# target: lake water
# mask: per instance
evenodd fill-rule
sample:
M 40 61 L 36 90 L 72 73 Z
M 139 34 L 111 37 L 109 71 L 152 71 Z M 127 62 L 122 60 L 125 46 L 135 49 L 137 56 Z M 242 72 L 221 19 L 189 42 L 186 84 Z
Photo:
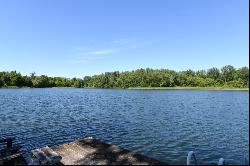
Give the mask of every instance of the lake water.
M 84 137 L 91 136 L 117 145 L 165 162 L 172 164 L 186 164 L 186 156 L 189 151 L 195 151 L 199 164 L 206 164 L 217 163 L 220 157 L 223 157 L 227 163 L 234 164 L 240 164 L 243 154 L 249 154 L 249 91 L 210 91 L 188 90 L 120 90 L 98 89 L 78 89 L 70 88 L 34 89 L 24 88 L 22 89 L 0 89 L 0 136 L 14 136 L 24 149 L 32 149 L 45 146 L 51 146 L 60 144 Z

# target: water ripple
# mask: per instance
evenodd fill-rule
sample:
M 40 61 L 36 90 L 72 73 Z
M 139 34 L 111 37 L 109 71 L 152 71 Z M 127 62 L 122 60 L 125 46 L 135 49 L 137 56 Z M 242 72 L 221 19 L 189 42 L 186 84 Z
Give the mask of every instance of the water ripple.
M 155 90 L 151 91 L 94 89 L 54 89 L 0 89 L 0 136 L 15 136 L 24 149 L 31 149 L 46 146 L 52 146 L 75 140 L 87 136 L 92 136 L 148 156 L 172 164 L 185 164 L 188 151 L 195 150 L 200 164 L 208 164 L 217 163 L 219 158 L 222 157 L 231 164 L 240 164 L 240 160 L 243 155 L 249 153 L 249 93 L 236 91 L 189 91 L 181 90 L 161 91 Z

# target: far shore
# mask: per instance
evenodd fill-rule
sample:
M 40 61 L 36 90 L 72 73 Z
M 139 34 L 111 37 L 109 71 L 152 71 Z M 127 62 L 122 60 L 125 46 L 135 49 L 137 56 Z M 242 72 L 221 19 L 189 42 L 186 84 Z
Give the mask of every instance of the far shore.
M 244 91 L 249 91 L 249 88 L 232 88 L 216 87 L 131 87 L 127 89 L 138 90 L 229 90 Z
M 249 91 L 249 88 L 234 88 L 218 87 L 137 87 L 121 88 L 101 88 L 85 87 L 85 89 L 120 89 L 137 90 L 220 90 L 237 91 Z M 12 86 L 8 86 L 6 87 L 0 87 L 0 89 L 8 89 L 25 88 L 35 88 L 33 87 L 22 87 Z M 73 87 L 47 87 L 50 88 L 75 88 Z M 45 86 L 44 88 L 46 88 Z M 35 89 L 37 89 L 36 87 Z M 41 87 L 40 89 L 42 89 Z

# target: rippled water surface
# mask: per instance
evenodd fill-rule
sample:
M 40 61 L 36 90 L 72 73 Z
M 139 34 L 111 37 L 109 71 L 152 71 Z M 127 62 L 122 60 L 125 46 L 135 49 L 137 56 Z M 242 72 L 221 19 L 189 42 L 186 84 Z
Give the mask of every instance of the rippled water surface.
M 199 164 L 217 163 L 220 157 L 224 157 L 229 164 L 240 164 L 242 156 L 249 153 L 249 91 L 214 91 L 182 90 L 119 90 L 97 89 L 59 89 L 55 88 L 49 89 L 23 89 L 0 89 L 0 136 L 15 136 L 24 149 L 32 149 L 40 147 L 57 145 L 87 136 L 92 136 L 162 161 L 172 164 L 186 164 L 186 154 L 192 150 L 196 152 Z

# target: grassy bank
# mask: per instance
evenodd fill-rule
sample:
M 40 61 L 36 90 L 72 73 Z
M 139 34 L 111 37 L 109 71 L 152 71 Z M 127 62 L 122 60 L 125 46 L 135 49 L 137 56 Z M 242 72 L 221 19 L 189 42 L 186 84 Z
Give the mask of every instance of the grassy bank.
M 13 87 L 13 89 L 18 88 L 25 88 L 27 87 L 23 87 L 13 86 L 2 86 L 4 87 L 0 87 L 1 88 L 8 88 L 12 89 Z
M 245 91 L 249 91 L 249 88 L 233 88 L 217 87 L 131 87 L 127 89 L 140 90 L 236 90 Z
M 121 88 L 101 88 L 87 87 L 83 88 L 86 89 L 121 89 L 138 90 L 229 90 L 234 91 L 232 90 L 239 91 L 249 91 L 249 88 L 234 88 L 218 87 L 137 87 Z M 19 88 L 32 88 L 30 87 L 22 87 L 12 86 L 8 86 L 6 87 L 0 87 L 0 89 L 3 88 L 8 88 L 12 89 Z M 76 88 L 74 87 L 49 87 L 52 88 Z M 34 86 L 33 88 L 35 88 Z M 46 88 L 45 86 L 44 88 Z M 48 86 L 47 88 L 49 88 Z

